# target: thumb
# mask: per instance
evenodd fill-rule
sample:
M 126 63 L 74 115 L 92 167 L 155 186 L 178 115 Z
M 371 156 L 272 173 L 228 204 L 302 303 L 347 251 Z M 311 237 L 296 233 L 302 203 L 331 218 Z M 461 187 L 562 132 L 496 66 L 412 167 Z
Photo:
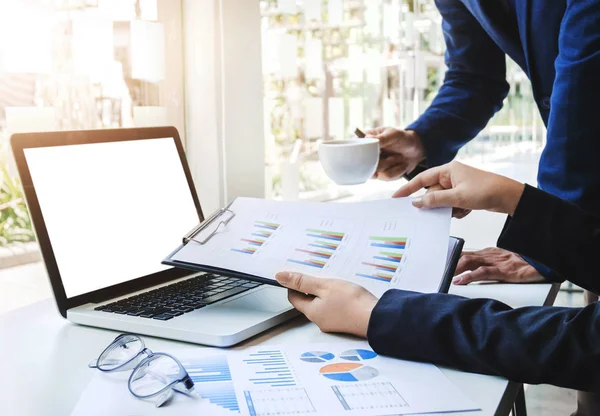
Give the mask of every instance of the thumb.
M 413 206 L 420 208 L 454 207 L 457 201 L 456 191 L 452 189 L 442 190 L 429 192 L 413 200 Z
M 277 282 L 289 289 L 308 294 L 318 296 L 321 292 L 323 288 L 323 283 L 321 279 L 295 272 L 281 272 L 276 275 Z

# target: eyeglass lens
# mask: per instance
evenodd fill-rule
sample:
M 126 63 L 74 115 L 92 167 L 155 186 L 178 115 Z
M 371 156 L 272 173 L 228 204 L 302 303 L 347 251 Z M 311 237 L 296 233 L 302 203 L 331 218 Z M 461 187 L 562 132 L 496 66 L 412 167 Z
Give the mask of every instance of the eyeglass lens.
M 144 345 L 139 337 L 130 335 L 125 335 L 110 346 L 107 349 L 100 357 L 98 360 L 98 368 L 104 371 L 109 371 L 117 368 L 130 361 L 143 350 Z
M 130 388 L 132 393 L 140 397 L 147 397 L 155 394 L 169 385 L 174 381 L 179 380 L 181 369 L 178 363 L 170 356 L 157 353 L 147 359 L 138 366 L 130 378 Z

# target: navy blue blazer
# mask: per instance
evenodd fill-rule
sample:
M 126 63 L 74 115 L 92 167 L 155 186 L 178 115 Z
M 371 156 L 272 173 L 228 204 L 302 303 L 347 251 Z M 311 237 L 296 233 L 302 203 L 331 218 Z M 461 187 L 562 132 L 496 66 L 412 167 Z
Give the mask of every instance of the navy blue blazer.
M 446 294 L 425 294 L 391 289 L 383 295 L 372 312 L 367 335 L 370 344 L 378 353 L 405 359 L 430 362 L 472 372 L 502 376 L 514 381 L 532 384 L 546 383 L 579 390 L 600 392 L 600 302 L 583 308 L 547 307 L 530 307 L 514 309 L 499 301 L 482 299 L 469 299 Z M 565 278 L 595 293 L 600 293 L 600 217 L 585 212 L 575 205 L 532 187 L 527 186 L 512 218 L 508 220 L 497 244 L 501 247 L 525 255 L 549 267 Z
M 505 54 L 509 55 L 525 72 L 531 80 L 534 96 L 543 119 L 548 129 L 547 142 L 539 165 L 538 182 L 540 188 L 563 199 L 574 202 L 592 212 L 600 213 L 600 0 L 514 0 L 517 18 L 507 11 L 506 0 L 435 0 L 443 19 L 443 30 L 447 47 L 446 60 L 448 68 L 444 83 L 432 104 L 419 119 L 408 127 L 420 135 L 427 153 L 427 165 L 438 165 L 450 161 L 461 146 L 476 136 L 501 107 L 509 89 L 506 79 Z

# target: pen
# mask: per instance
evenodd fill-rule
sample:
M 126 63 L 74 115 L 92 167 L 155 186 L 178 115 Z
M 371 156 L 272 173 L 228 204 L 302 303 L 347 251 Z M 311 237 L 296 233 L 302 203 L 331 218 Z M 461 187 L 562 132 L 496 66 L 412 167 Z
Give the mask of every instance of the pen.
M 354 132 L 356 136 L 360 138 L 364 138 L 366 137 L 365 133 L 364 133 L 358 128 L 356 128 Z

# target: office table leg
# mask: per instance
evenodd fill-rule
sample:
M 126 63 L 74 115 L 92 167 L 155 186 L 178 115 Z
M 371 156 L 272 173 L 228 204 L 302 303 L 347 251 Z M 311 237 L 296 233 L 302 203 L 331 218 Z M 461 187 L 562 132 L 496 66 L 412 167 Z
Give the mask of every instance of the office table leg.
M 527 416 L 527 413 L 525 395 L 524 387 L 525 386 L 521 385 L 519 392 L 513 405 L 513 409 L 512 412 L 513 416 Z

